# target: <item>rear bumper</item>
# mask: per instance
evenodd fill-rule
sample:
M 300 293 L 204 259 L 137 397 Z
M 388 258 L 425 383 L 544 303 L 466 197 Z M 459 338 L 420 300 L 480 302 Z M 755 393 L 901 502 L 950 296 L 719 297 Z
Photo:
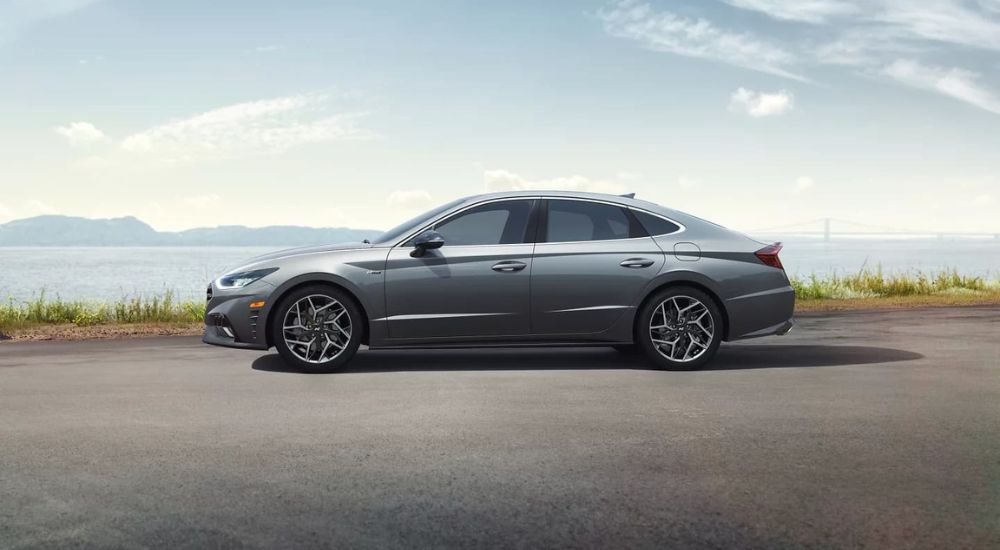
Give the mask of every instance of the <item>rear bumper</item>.
M 794 325 L 793 319 L 795 295 L 791 285 L 754 293 L 730 299 L 725 302 L 729 323 L 728 340 L 734 340 L 772 335 L 782 335 L 788 332 Z
M 794 326 L 794 320 L 790 319 L 775 325 L 766 327 L 756 331 L 742 335 L 736 338 L 731 338 L 731 340 L 739 340 L 759 337 L 777 335 L 779 336 L 788 333 Z

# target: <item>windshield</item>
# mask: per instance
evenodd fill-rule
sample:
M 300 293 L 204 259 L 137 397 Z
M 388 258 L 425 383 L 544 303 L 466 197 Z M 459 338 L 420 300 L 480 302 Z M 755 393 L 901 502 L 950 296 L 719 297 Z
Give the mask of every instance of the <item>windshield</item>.
M 435 217 L 452 208 L 462 203 L 465 198 L 452 201 L 415 217 L 392 228 L 372 240 L 372 244 L 381 244 L 396 240 L 404 235 L 408 232 L 430 221 Z

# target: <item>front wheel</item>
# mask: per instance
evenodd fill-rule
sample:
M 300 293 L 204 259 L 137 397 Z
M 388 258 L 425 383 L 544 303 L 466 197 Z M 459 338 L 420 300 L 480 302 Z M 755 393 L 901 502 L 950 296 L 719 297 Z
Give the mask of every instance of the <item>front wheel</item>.
M 294 291 L 284 297 L 275 310 L 272 328 L 272 339 L 279 354 L 289 365 L 306 372 L 329 372 L 343 368 L 355 354 L 360 344 L 364 324 L 361 318 L 361 311 L 351 296 L 336 288 L 320 285 L 311 285 Z
M 694 288 L 678 286 L 666 289 L 653 296 L 643 308 L 636 324 L 636 341 L 650 361 L 658 368 L 668 370 L 695 370 L 708 363 L 716 353 L 721 342 L 723 324 L 720 311 L 713 300 L 705 293 Z

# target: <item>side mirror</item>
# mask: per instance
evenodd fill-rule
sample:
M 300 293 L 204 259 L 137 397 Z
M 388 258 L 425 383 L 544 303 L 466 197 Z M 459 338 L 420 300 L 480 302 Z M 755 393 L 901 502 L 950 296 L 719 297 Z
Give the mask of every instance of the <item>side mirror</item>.
M 415 237 L 413 241 L 414 249 L 410 254 L 411 257 L 423 257 L 427 250 L 438 249 L 445 243 L 443 236 L 434 230 L 428 230 Z

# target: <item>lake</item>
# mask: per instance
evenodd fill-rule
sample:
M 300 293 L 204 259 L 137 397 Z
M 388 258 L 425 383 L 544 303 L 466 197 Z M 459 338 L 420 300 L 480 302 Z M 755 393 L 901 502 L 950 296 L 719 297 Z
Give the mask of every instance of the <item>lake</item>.
M 0 299 L 30 300 L 44 288 L 48 296 L 72 300 L 109 300 L 132 296 L 161 294 L 170 289 L 178 299 L 202 299 L 208 281 L 228 269 L 240 265 L 245 259 L 275 250 L 261 247 L 78 247 L 61 248 L 0 247 Z M 825 242 L 817 239 L 787 240 L 781 257 L 789 274 L 801 275 L 855 272 L 864 266 L 873 267 L 880 265 L 888 272 L 957 270 L 964 274 L 1000 278 L 1000 239 L 904 239 L 880 240 L 843 238 Z

